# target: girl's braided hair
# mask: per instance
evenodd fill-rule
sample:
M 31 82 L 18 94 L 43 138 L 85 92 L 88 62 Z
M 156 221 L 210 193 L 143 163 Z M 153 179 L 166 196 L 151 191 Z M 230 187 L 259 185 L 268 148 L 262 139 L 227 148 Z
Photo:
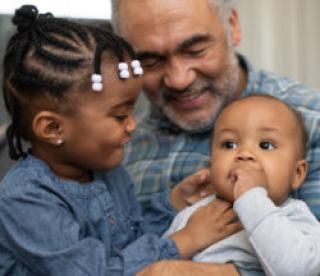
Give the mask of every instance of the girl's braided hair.
M 4 59 L 3 92 L 5 105 L 11 117 L 12 121 L 7 130 L 7 139 L 9 146 L 9 155 L 12 159 L 16 160 L 25 155 L 22 145 L 22 139 L 28 140 L 32 137 L 31 124 L 28 114 L 32 111 L 32 104 L 37 97 L 47 97 L 61 102 L 69 91 L 89 91 L 91 86 L 91 76 L 94 72 L 99 75 L 100 71 L 102 54 L 107 51 L 113 55 L 120 63 L 127 56 L 134 59 L 134 51 L 125 40 L 111 32 L 101 28 L 85 25 L 54 17 L 51 13 L 39 14 L 35 6 L 25 5 L 16 10 L 12 21 L 17 27 L 17 31 L 8 42 Z

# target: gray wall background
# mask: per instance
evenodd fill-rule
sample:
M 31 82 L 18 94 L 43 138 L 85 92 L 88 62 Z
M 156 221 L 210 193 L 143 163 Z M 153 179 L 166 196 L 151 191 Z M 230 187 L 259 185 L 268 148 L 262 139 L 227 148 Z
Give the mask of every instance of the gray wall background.
M 8 119 L 8 117 L 5 111 L 3 103 L 2 88 L 2 77 L 3 79 L 2 72 L 3 56 L 4 54 L 7 41 L 12 33 L 13 30 L 11 22 L 11 16 L 7 15 L 0 15 L 0 60 L 1 64 L 0 71 L 0 84 L 1 89 L 0 106 L 0 125 L 4 124 Z
M 319 15 L 320 7 L 320 0 L 234 0 L 239 14 L 243 32 L 243 41 L 238 49 L 248 56 L 255 66 L 288 76 L 310 86 L 320 90 L 320 73 L 320 19 Z

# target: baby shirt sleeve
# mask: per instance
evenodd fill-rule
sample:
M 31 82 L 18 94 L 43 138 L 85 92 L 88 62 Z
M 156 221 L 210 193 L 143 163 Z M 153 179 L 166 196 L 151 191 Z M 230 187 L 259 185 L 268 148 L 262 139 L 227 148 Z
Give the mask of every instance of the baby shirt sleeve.
M 237 213 L 247 232 L 249 240 L 255 251 L 267 275 L 318 275 L 320 271 L 320 224 L 310 211 L 304 202 L 289 199 L 289 204 L 280 207 L 275 205 L 267 195 L 267 191 L 263 188 L 254 188 L 242 195 L 234 204 L 234 208 Z

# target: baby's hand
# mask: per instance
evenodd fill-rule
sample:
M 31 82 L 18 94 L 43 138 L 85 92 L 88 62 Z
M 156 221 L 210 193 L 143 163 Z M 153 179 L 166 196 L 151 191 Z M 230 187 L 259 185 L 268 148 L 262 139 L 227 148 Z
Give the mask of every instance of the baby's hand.
M 236 200 L 238 198 L 247 191 L 255 187 L 265 187 L 267 190 L 268 184 L 267 177 L 263 169 L 259 165 L 246 162 L 240 164 L 231 171 L 229 177 L 229 181 L 231 181 L 233 188 L 234 199 Z
M 238 222 L 235 222 L 236 218 L 236 215 L 232 208 L 231 204 L 225 201 L 217 199 L 205 206 L 201 207 L 195 211 L 183 229 L 171 235 L 170 238 L 175 241 L 182 258 L 189 258 L 199 251 L 224 238 L 242 229 L 242 225 Z

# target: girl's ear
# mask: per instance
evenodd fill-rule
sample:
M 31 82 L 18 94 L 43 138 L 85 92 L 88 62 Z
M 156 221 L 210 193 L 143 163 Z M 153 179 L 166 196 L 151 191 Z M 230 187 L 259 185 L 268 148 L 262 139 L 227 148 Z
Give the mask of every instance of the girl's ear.
M 62 117 L 58 114 L 54 112 L 50 111 L 40 111 L 34 118 L 32 124 L 32 128 L 33 132 L 37 139 L 47 142 L 54 145 L 60 145 L 64 140 L 64 121 Z
M 302 159 L 304 160 L 299 160 L 296 165 L 296 166 L 292 183 L 292 188 L 296 189 L 300 187 L 302 184 L 306 176 L 307 172 L 307 164 L 306 160 Z

